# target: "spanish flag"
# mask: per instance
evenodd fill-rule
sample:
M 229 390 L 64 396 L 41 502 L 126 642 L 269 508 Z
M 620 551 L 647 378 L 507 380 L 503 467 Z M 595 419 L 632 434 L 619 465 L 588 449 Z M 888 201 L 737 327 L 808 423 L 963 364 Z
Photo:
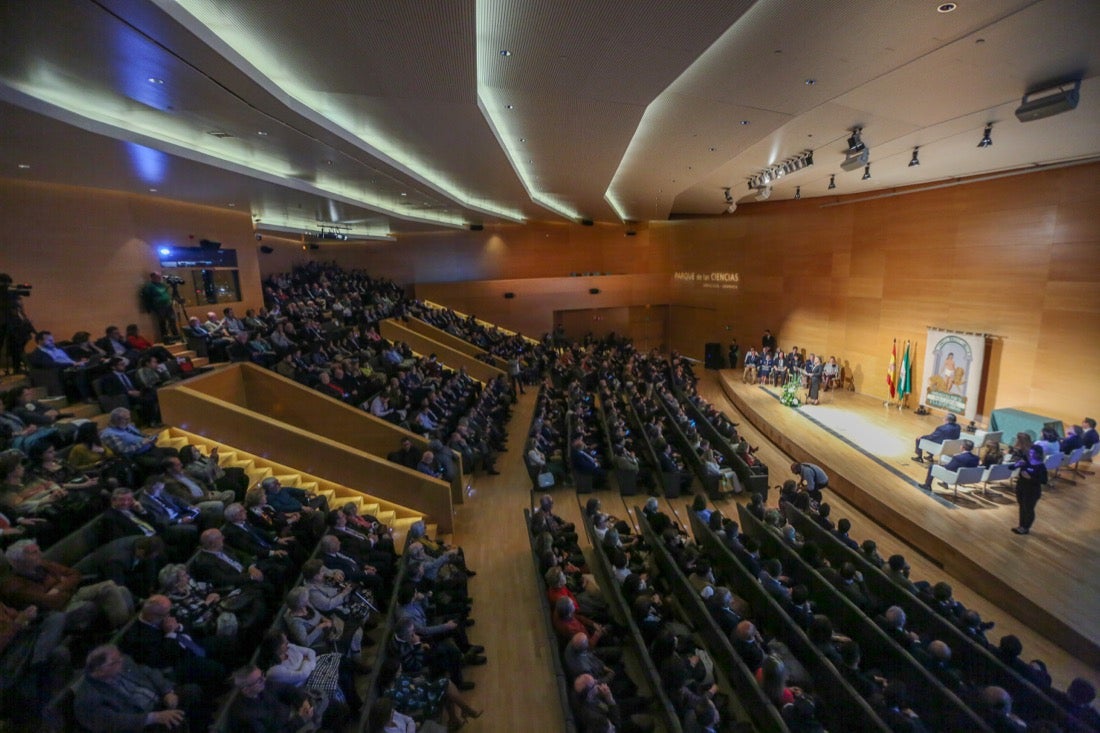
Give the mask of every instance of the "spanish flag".
M 897 368 L 896 364 L 897 356 L 897 343 L 895 338 L 894 340 L 886 377 L 887 382 L 891 399 L 895 398 L 896 390 L 896 379 L 895 379 Z

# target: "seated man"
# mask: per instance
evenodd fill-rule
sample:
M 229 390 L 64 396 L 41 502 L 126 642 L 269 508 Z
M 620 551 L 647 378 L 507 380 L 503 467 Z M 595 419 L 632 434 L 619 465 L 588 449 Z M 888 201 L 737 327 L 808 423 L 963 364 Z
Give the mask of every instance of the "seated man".
M 948 471 L 957 471 L 961 468 L 970 468 L 979 466 L 979 459 L 977 455 L 973 453 L 974 443 L 968 439 L 962 442 L 963 451 L 951 457 L 950 461 L 945 466 Z M 932 477 L 932 466 L 930 463 L 925 482 L 920 488 L 931 491 L 932 487 L 931 483 Z M 946 483 L 940 482 L 946 488 Z
M 211 698 L 223 690 L 226 671 L 220 663 L 207 657 L 207 652 L 187 631 L 172 614 L 172 602 L 166 595 L 154 595 L 146 599 L 136 621 L 127 628 L 119 643 L 121 650 L 131 655 L 136 662 L 159 670 L 169 678 L 180 684 L 191 683 L 198 685 Z
M 89 401 L 94 399 L 89 373 L 93 366 L 88 358 L 73 359 L 61 348 L 56 346 L 52 333 L 48 331 L 41 331 L 36 334 L 36 348 L 27 358 L 28 364 L 35 369 L 56 369 L 62 383 L 73 390 L 81 400 Z
M 178 456 L 169 456 L 161 465 L 166 492 L 177 499 L 196 508 L 200 514 L 200 523 L 207 527 L 220 525 L 225 506 L 234 501 L 234 492 L 230 490 L 220 490 L 210 481 L 201 476 L 190 474 L 184 469 L 182 462 Z
M 143 418 L 146 424 L 153 426 L 160 426 L 160 414 L 159 403 L 155 388 L 140 388 L 126 372 L 129 361 L 124 357 L 113 357 L 109 360 L 110 372 L 97 381 L 99 392 L 105 396 L 127 396 L 130 409 L 136 409 Z
M 570 459 L 572 471 L 575 476 L 586 475 L 592 477 L 593 488 L 602 488 L 606 483 L 606 471 L 592 455 L 586 450 L 582 439 L 578 437 L 572 441 L 570 455 Z
M 242 504 L 232 503 L 225 510 L 225 523 L 221 530 L 224 536 L 226 544 L 242 553 L 255 559 L 257 565 L 274 584 L 281 585 L 304 558 L 294 539 L 289 537 L 280 538 L 270 535 L 247 523 L 247 513 Z
M 107 354 L 108 357 L 117 356 L 124 357 L 131 362 L 135 362 L 141 357 L 141 352 L 130 346 L 125 340 L 120 330 L 117 326 L 112 325 L 105 328 L 105 336 L 96 341 L 96 346 Z
M 188 326 L 184 329 L 184 336 L 205 344 L 208 356 L 212 362 L 223 362 L 228 360 L 226 352 L 229 345 L 234 341 L 226 335 L 216 335 L 204 327 L 198 317 L 191 317 L 188 322 Z
M 200 534 L 200 549 L 191 564 L 191 572 L 197 580 L 210 584 L 217 592 L 230 591 L 239 587 L 256 587 L 260 589 L 267 600 L 274 600 L 278 594 L 274 585 L 265 578 L 264 574 L 258 567 L 225 546 L 224 535 L 217 529 L 209 529 Z
M 209 724 L 212 707 L 206 704 L 199 689 L 192 685 L 175 686 L 155 669 L 137 663 L 122 654 L 116 646 L 109 644 L 94 648 L 88 655 L 82 676 L 75 687 L 74 713 L 83 727 L 95 733 L 139 733 L 145 730 L 169 730 L 178 728 L 186 721 L 192 731 L 203 731 Z
M 160 448 L 155 445 L 157 439 L 155 435 L 146 436 L 132 423 L 130 409 L 123 407 L 113 409 L 109 415 L 108 424 L 100 433 L 101 442 L 116 455 L 128 458 L 146 470 L 157 470 L 163 461 L 173 455 L 177 455 L 175 450 L 170 448 Z
M 83 575 L 112 581 L 117 585 L 129 589 L 132 595 L 139 598 L 147 597 L 157 588 L 158 576 L 165 552 L 165 542 L 157 536 L 134 535 L 117 538 L 99 547 L 90 555 L 79 561 L 73 568 Z
M 187 555 L 191 554 L 198 542 L 199 532 L 197 522 L 200 513 L 198 509 L 178 499 L 165 491 L 165 482 L 162 475 L 154 475 L 146 481 L 138 499 L 146 514 L 157 528 L 159 533 L 168 544 L 183 547 Z
M 229 710 L 229 729 L 235 731 L 274 731 L 282 732 L 319 730 L 322 716 L 320 710 L 315 709 L 311 697 L 289 683 L 267 681 L 262 670 L 250 663 L 232 673 L 232 682 L 239 694 L 234 697 Z
M 66 628 L 70 630 L 88 628 L 100 614 L 105 618 L 109 628 L 116 629 L 125 624 L 133 610 L 133 599 L 130 591 L 109 580 L 81 587 L 82 576 L 78 571 L 44 558 L 37 544 L 32 540 L 20 540 L 9 547 L 4 553 L 13 570 L 0 583 L 0 596 L 7 604 L 19 609 L 32 605 L 44 610 L 63 611 L 67 614 Z
M 1097 421 L 1089 417 L 1083 418 L 1083 424 L 1085 429 L 1082 438 L 1082 445 L 1086 448 L 1090 448 L 1100 442 L 1100 435 L 1097 430 Z
M 348 555 L 341 552 L 340 540 L 335 535 L 326 535 L 320 539 L 319 549 L 324 567 L 342 572 L 346 580 L 357 583 L 372 591 L 376 597 L 381 597 L 384 586 L 384 580 L 375 567 L 357 561 Z
M 947 413 L 944 419 L 944 423 L 936 428 L 931 434 L 918 437 L 915 443 L 915 450 L 916 454 L 913 460 L 923 463 L 925 459 L 919 443 L 923 440 L 928 440 L 938 444 L 941 444 L 947 440 L 954 440 L 958 439 L 961 433 L 961 428 L 957 423 L 956 415 L 952 413 Z

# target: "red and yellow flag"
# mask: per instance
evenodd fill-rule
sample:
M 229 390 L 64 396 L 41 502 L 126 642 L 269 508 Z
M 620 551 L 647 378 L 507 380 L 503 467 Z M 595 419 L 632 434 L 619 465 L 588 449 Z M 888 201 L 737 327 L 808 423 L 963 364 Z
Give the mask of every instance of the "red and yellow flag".
M 895 398 L 896 392 L 896 378 L 897 343 L 895 338 L 894 340 L 886 377 L 887 382 L 891 399 Z

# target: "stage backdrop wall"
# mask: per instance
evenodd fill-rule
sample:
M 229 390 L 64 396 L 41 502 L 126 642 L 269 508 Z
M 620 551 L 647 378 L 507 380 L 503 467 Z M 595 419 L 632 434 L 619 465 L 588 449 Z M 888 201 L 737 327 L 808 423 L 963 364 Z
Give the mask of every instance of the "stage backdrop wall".
M 982 415 L 997 407 L 1029 406 L 1076 423 L 1087 413 L 1100 412 L 1100 390 L 1086 365 L 1100 363 L 1100 297 L 1100 164 L 1089 164 L 888 198 L 848 203 L 835 197 L 747 204 L 728 217 L 652 224 L 649 235 L 654 246 L 669 243 L 673 273 L 738 273 L 737 289 L 708 287 L 713 281 L 673 279 L 672 304 L 716 309 L 709 334 L 677 318 L 681 310 L 672 308 L 672 346 L 701 358 L 704 342 L 738 338 L 744 353 L 749 343 L 759 345 L 762 331 L 769 327 L 782 345 L 835 355 L 852 369 L 858 390 L 885 399 L 889 395 L 885 379 L 892 339 L 913 341 L 914 388 L 925 383 L 926 325 L 941 324 L 962 331 L 990 334 L 992 347 Z

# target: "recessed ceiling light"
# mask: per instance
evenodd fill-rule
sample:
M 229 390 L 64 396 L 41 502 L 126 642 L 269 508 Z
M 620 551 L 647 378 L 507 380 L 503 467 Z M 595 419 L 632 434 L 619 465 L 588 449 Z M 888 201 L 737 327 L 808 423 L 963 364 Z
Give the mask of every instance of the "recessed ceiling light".
M 30 164 L 22 163 L 16 165 L 18 166 L 17 167 L 24 170 L 32 168 Z
M 710 152 L 716 152 L 717 148 L 712 146 L 712 147 L 709 148 Z
M 156 188 L 148 188 L 149 192 L 155 193 L 159 190 Z
M 977 38 L 975 41 L 976 44 L 983 44 L 987 41 L 986 40 L 985 38 Z
M 334 165 L 334 164 L 333 160 L 329 159 L 327 159 L 324 161 L 326 165 L 330 166 Z
M 228 203 L 227 205 L 232 208 L 236 206 L 236 204 L 234 203 Z
M 162 84 L 165 82 L 161 79 L 153 77 L 150 77 L 146 80 L 150 83 L 155 84 Z
M 512 55 L 511 51 L 507 49 L 503 49 L 499 52 L 502 57 L 508 57 Z
M 526 142 L 526 138 L 521 138 L 518 140 L 522 143 Z
M 514 105 L 510 104 L 507 104 L 505 108 L 510 110 L 514 108 Z
M 268 136 L 269 133 L 265 131 L 261 130 L 259 130 L 258 132 L 257 130 L 257 135 L 262 136 Z
M 945 2 L 940 4 L 937 8 L 937 12 L 942 13 L 949 13 L 953 11 L 958 7 L 956 2 Z
M 741 120 L 740 123 L 740 125 L 745 126 L 750 124 L 750 121 L 748 120 Z
M 812 86 L 816 84 L 816 79 L 810 78 L 809 78 L 805 80 L 805 84 L 809 86 Z
M 409 196 L 408 195 L 406 192 L 402 192 L 401 191 L 400 196 L 405 197 Z

